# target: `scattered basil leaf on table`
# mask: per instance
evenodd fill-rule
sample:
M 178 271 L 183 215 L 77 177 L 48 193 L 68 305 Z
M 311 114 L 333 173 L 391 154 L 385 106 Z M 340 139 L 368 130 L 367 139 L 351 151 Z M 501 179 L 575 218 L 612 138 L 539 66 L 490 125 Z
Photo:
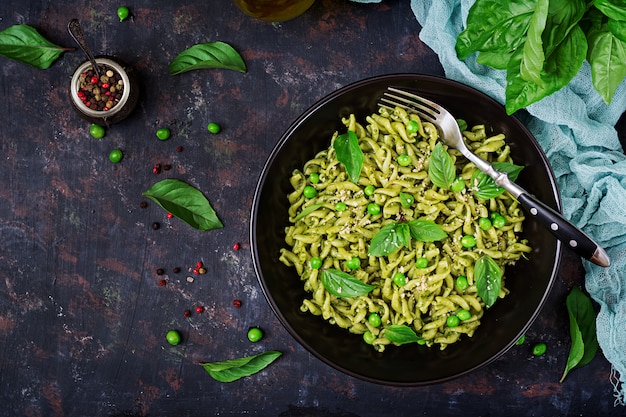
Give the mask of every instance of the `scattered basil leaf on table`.
M 493 178 L 481 171 L 477 170 L 474 173 L 470 181 L 474 195 L 479 198 L 486 200 L 497 197 L 505 191 L 502 187 L 496 185 Z M 507 174 L 508 178 L 512 181 L 515 181 L 524 167 L 506 162 L 494 162 L 492 165 L 496 170 Z
M 174 179 L 166 179 L 156 183 L 142 195 L 155 202 L 168 212 L 195 228 L 199 230 L 208 230 L 222 228 L 223 225 L 207 199 L 202 192 L 190 185 L 182 181 Z
M 576 286 L 574 286 L 567 297 L 566 304 L 570 322 L 570 326 L 571 346 L 565 370 L 560 380 L 562 382 L 571 370 L 581 367 L 589 363 L 595 356 L 599 347 L 596 332 L 596 313 L 590 298 L 586 295 Z
M 73 48 L 64 48 L 52 43 L 39 34 L 35 28 L 24 24 L 19 24 L 10 27 L 0 32 L 0 54 L 10 59 L 33 66 L 38 69 L 48 69 L 56 59 L 64 52 Z
M 405 325 L 390 325 L 384 329 L 384 336 L 391 342 L 398 345 L 413 343 L 418 342 L 422 340 L 411 328 Z
M 449 154 L 444 148 L 441 142 L 437 142 L 431 154 L 428 170 L 428 174 L 433 184 L 443 189 L 449 189 L 456 176 L 456 171 L 454 163 L 451 156 Z
M 176 56 L 169 66 L 169 71 L 171 75 L 177 75 L 188 71 L 202 69 L 227 69 L 245 73 L 247 70 L 245 63 L 239 53 L 233 47 L 226 43 L 217 41 L 207 43 L 197 44 L 187 49 Z
M 338 161 L 343 164 L 347 171 L 350 179 L 353 183 L 357 183 L 360 175 L 364 159 L 363 153 L 359 146 L 356 134 L 352 131 L 348 131 L 347 133 L 337 136 L 334 141 L 333 145 Z
M 382 227 L 371 240 L 368 255 L 377 256 L 386 256 L 409 244 L 411 235 L 410 228 L 407 223 L 399 222 L 392 222 Z
M 487 308 L 491 307 L 497 300 L 501 287 L 502 270 L 491 257 L 484 255 L 477 260 L 474 267 L 474 273 L 476 284 L 477 292 L 485 304 Z
M 414 219 L 408 223 L 410 231 L 411 236 L 415 239 L 422 242 L 433 242 L 442 240 L 448 236 L 446 232 L 441 228 L 441 226 L 432 221 L 428 220 Z
M 457 57 L 462 60 L 474 53 L 478 53 L 477 62 L 507 72 L 507 82 L 505 94 L 505 106 L 507 113 L 511 114 L 559 90 L 568 84 L 580 70 L 585 58 L 590 62 L 593 85 L 606 103 L 610 103 L 617 87 L 626 76 L 626 37 L 625 33 L 626 11 L 621 0 L 598 0 L 591 2 L 580 0 L 509 0 L 504 8 L 501 2 L 490 0 L 477 0 L 469 10 L 466 27 L 457 37 L 456 44 Z
M 208 372 L 211 377 L 220 382 L 231 382 L 257 373 L 265 368 L 283 354 L 278 351 L 267 351 L 260 354 L 218 362 L 199 363 Z
M 351 298 L 366 294 L 373 290 L 375 286 L 367 284 L 342 271 L 331 269 L 326 269 L 321 271 L 321 281 L 326 290 L 330 293 L 341 298 Z

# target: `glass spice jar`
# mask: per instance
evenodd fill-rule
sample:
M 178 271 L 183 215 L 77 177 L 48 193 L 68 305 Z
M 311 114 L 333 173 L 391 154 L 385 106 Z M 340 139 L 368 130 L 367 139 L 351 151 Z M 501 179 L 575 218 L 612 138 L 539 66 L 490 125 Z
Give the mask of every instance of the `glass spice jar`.
M 72 105 L 81 117 L 91 123 L 107 126 L 117 123 L 128 117 L 137 104 L 139 93 L 137 83 L 132 70 L 117 61 L 107 57 L 97 57 L 96 61 L 101 75 L 97 77 L 90 61 L 83 62 L 74 72 L 70 84 L 70 100 Z
M 234 4 L 245 13 L 257 19 L 267 21 L 274 22 L 285 21 L 296 17 L 302 14 L 313 4 L 315 0 L 233 0 Z

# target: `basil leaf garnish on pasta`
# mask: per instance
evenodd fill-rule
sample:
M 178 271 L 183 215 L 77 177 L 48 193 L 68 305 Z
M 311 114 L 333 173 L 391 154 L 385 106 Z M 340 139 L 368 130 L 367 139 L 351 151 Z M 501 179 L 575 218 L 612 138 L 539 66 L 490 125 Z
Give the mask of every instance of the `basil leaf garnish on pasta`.
M 481 171 L 476 171 L 473 175 L 471 180 L 472 188 L 476 197 L 486 200 L 497 197 L 504 192 L 504 188 L 497 186 L 494 179 Z M 506 173 L 511 181 L 515 181 L 524 167 L 506 162 L 495 162 L 491 165 L 498 171 Z
M 362 151 L 359 146 L 358 139 L 354 131 L 348 130 L 348 132 L 335 138 L 333 147 L 336 153 L 337 159 L 340 162 L 345 166 L 350 179 L 353 183 L 357 183 L 363 166 L 364 156 Z
M 305 217 L 318 209 L 324 205 L 320 204 L 314 204 L 302 210 L 302 211 L 294 220 L 294 222 L 299 220 Z
M 411 328 L 405 325 L 391 325 L 386 327 L 384 331 L 384 336 L 391 342 L 398 345 L 413 343 L 418 342 L 422 340 Z
M 326 269 L 321 271 L 321 281 L 326 290 L 337 297 L 344 298 L 351 298 L 367 294 L 375 288 L 375 286 L 367 284 L 342 271 L 331 269 Z
M 374 256 L 386 256 L 405 246 L 409 245 L 411 234 L 409 225 L 406 223 L 393 222 L 382 227 L 378 233 L 373 238 L 370 243 L 368 254 Z
M 491 257 L 484 255 L 477 260 L 474 267 L 474 271 L 478 295 L 481 297 L 487 308 L 491 307 L 497 300 L 501 287 L 502 270 Z
M 438 142 L 431 153 L 428 171 L 429 176 L 434 185 L 444 189 L 449 189 L 456 176 L 456 171 L 454 163 L 448 152 L 444 149 L 442 144 Z
M 424 242 L 433 242 L 442 240 L 448 237 L 447 233 L 443 230 L 441 226 L 430 220 L 425 220 L 418 219 L 408 222 L 411 236 L 415 239 Z

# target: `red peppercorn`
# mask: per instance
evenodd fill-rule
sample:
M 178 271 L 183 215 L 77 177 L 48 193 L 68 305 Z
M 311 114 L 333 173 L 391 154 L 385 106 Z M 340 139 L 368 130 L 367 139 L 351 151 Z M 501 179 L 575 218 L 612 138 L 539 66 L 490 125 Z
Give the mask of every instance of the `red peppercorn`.
M 159 174 L 161 171 L 161 165 L 157 163 L 153 167 L 153 173 L 155 174 Z
M 197 268 L 199 268 L 203 266 L 203 262 L 202 261 L 198 261 L 196 265 Z
M 162 279 L 158 280 L 158 285 L 161 286 L 165 286 L 167 285 L 167 281 L 165 279 Z
M 242 302 L 240 300 L 236 299 L 234 300 L 233 301 L 233 306 L 236 308 L 240 308 L 242 304 Z
M 103 83 L 101 87 L 105 89 L 106 89 L 110 88 L 110 84 L 108 83 Z
M 177 152 L 181 152 L 183 151 L 183 147 L 181 146 L 177 146 L 176 150 Z
M 168 212 L 167 214 L 167 218 L 171 219 L 173 216 L 173 214 Z
M 204 307 L 202 306 L 197 306 L 195 309 L 196 313 L 201 314 L 204 312 Z
M 182 269 L 178 267 L 174 267 L 173 270 L 174 273 L 179 273 L 181 270 Z
M 148 207 L 148 203 L 144 201 L 143 201 L 141 202 L 140 203 L 140 208 L 146 208 Z
M 97 84 L 99 80 L 97 76 L 93 76 L 92 78 L 91 76 L 90 83 L 93 84 Z
M 187 309 L 188 310 L 184 310 L 183 315 L 186 317 L 190 317 L 192 313 L 191 312 L 191 311 Z
M 156 222 L 155 221 L 152 225 L 152 227 L 154 230 L 158 230 L 160 227 L 160 223 Z
M 164 270 L 163 268 L 158 268 L 156 271 L 157 275 L 163 275 L 165 271 Z
M 239 243 L 235 243 L 233 246 L 233 250 L 238 251 L 240 249 L 240 245 Z
M 194 268 L 193 273 L 196 275 L 200 274 L 199 273 L 199 268 Z

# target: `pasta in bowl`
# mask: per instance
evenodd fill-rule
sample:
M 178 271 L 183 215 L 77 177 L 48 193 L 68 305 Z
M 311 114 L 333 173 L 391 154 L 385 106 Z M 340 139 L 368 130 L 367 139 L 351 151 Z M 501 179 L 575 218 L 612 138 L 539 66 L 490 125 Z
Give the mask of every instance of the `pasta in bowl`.
M 266 297 L 281 322 L 298 341 L 321 360 L 346 373 L 373 382 L 396 385 L 422 385 L 451 379 L 491 362 L 510 348 L 536 317 L 552 286 L 560 257 L 560 244 L 531 219 L 525 220 L 515 200 L 504 192 L 494 196 L 475 169 L 456 152 L 441 145 L 434 127 L 400 110 L 378 112 L 376 100 L 389 85 L 412 89 L 443 104 L 467 122 L 466 137 L 475 151 L 508 169 L 539 198 L 556 208 L 560 207 L 554 177 L 538 144 L 519 121 L 506 115 L 498 104 L 471 88 L 441 78 L 408 74 L 376 77 L 344 87 L 315 104 L 288 129 L 268 159 L 257 188 L 252 211 L 251 236 L 255 269 Z M 359 157 L 354 140 L 363 154 Z

